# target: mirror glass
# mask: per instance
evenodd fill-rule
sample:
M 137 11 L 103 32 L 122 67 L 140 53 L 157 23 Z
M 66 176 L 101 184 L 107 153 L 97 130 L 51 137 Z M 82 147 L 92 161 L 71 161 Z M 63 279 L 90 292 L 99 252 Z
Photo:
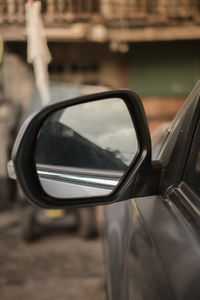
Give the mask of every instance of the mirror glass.
M 38 176 L 44 191 L 51 196 L 59 198 L 78 198 L 100 196 L 106 195 L 112 192 L 138 152 L 138 144 L 133 123 L 126 105 L 122 99 L 116 98 L 114 99 L 104 99 L 96 101 L 79 104 L 58 110 L 50 115 L 44 123 L 38 135 L 35 154 L 35 160 Z

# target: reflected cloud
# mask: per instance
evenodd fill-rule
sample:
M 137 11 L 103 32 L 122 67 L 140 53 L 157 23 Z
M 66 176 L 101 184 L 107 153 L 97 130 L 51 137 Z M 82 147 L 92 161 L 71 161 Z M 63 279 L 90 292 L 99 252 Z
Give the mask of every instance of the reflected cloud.
M 130 115 L 126 106 L 122 99 L 114 98 L 116 99 L 108 99 L 85 103 L 70 107 L 63 111 L 58 121 L 71 128 L 83 137 L 94 143 L 100 147 L 118 153 L 118 156 L 126 163 L 130 163 L 137 151 L 138 144 L 133 124 Z

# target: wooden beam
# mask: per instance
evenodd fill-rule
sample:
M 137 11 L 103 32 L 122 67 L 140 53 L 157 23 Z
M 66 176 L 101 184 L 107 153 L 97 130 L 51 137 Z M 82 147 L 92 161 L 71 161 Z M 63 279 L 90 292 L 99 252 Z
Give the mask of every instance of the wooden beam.
M 200 39 L 200 25 L 183 25 L 183 24 L 179 26 L 160 26 L 139 28 L 125 29 L 109 29 L 108 32 L 108 40 L 116 41 L 133 42 L 143 42 L 162 41 L 185 40 Z
M 24 26 L 19 26 L 15 25 L 11 26 L 5 26 L 1 25 L 0 28 L 0 34 L 2 37 L 4 41 L 25 41 L 26 39 L 26 30 Z
M 143 42 L 162 41 L 185 40 L 196 40 L 200 39 L 200 25 L 182 25 L 180 26 L 161 26 L 137 28 L 107 28 L 107 36 L 105 35 L 103 42 L 109 41 L 124 42 Z M 91 33 L 93 26 L 90 24 L 85 22 L 85 23 L 72 24 L 72 25 L 61 24 L 57 27 L 48 27 L 45 29 L 48 40 L 55 41 L 86 40 L 94 41 L 93 40 Z M 5 41 L 21 41 L 26 40 L 26 31 L 24 26 L 16 25 L 15 26 L 11 25 L 0 25 L 0 34 Z

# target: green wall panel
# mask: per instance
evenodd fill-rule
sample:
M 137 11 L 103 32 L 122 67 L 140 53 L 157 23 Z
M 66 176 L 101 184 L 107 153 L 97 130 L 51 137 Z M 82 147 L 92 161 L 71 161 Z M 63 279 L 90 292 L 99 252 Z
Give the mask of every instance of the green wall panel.
M 191 41 L 192 42 L 178 43 L 173 42 L 169 43 L 155 43 L 133 44 L 131 47 L 131 88 L 142 97 L 169 97 L 174 96 L 179 97 L 188 95 L 195 84 L 200 78 L 200 43 Z

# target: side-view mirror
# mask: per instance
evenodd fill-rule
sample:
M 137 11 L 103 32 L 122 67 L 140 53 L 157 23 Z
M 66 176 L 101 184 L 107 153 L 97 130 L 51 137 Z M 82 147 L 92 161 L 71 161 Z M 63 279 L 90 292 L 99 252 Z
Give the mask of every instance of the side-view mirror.
M 135 188 L 135 183 L 141 181 L 137 178 L 145 177 L 151 167 L 151 145 L 149 131 L 143 107 L 140 98 L 134 93 L 127 90 L 105 92 L 77 98 L 60 102 L 47 107 L 27 120 L 20 130 L 14 146 L 12 157 L 17 178 L 26 196 L 33 202 L 43 207 L 61 208 L 104 204 L 127 199 L 132 196 L 137 196 L 138 188 Z

